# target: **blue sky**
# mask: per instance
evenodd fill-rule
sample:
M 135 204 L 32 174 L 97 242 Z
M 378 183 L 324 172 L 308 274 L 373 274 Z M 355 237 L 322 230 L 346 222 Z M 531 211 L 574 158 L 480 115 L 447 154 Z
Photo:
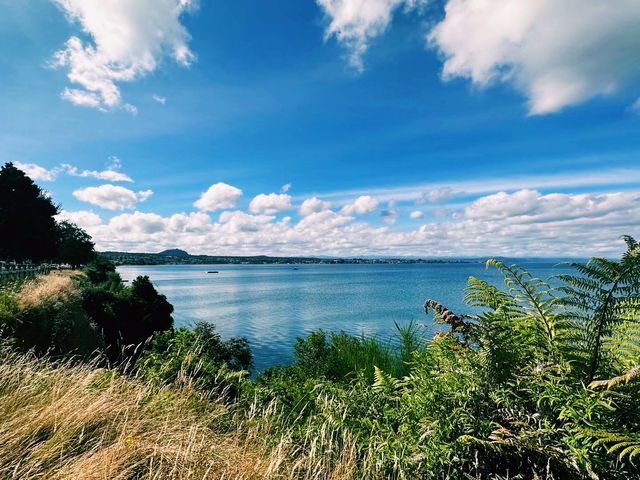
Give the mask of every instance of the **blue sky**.
M 221 2 L 185 0 L 0 0 L 0 162 L 15 162 L 49 192 L 64 211 L 60 214 L 90 231 L 99 248 L 149 252 L 177 246 L 192 253 L 237 254 L 440 256 L 479 255 L 616 255 L 623 249 L 620 234 L 640 235 L 640 9 L 636 0 L 607 1 L 477 0 L 282 0 L 278 2 Z

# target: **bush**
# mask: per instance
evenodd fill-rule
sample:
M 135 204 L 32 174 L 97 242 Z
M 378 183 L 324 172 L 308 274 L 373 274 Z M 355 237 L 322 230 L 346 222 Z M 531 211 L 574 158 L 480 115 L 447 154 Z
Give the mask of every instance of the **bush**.
M 107 348 L 108 357 L 113 362 L 137 356 L 144 343 L 152 337 L 155 332 L 171 329 L 173 322 L 171 315 L 173 308 L 164 295 L 159 295 L 147 276 L 135 278 L 130 287 L 123 287 L 117 273 L 104 268 L 90 266 L 89 277 L 101 283 L 85 285 L 83 289 L 83 307 L 102 332 Z
M 147 350 L 137 363 L 137 369 L 146 376 L 152 378 L 157 384 L 182 383 L 187 382 L 193 387 L 202 391 L 215 391 L 219 393 L 228 393 L 232 396 L 237 396 L 242 381 L 252 366 L 252 355 L 246 338 L 233 338 L 223 341 L 213 325 L 204 322 L 196 324 L 193 330 L 183 328 L 156 333 Z

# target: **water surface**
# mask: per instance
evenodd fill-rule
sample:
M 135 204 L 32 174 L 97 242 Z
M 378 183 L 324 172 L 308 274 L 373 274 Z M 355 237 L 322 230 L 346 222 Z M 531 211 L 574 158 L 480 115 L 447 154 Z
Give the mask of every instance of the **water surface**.
M 413 319 L 425 325 L 425 331 L 430 337 L 438 326 L 424 314 L 423 305 L 427 298 L 435 299 L 457 313 L 474 313 L 473 309 L 463 304 L 464 291 L 468 277 L 472 275 L 503 288 L 502 276 L 494 269 L 487 270 L 483 263 L 451 263 L 445 264 L 263 265 L 188 265 L 120 266 L 117 271 L 128 281 L 139 275 L 148 275 L 156 287 L 174 306 L 175 327 L 192 326 L 196 321 L 212 322 L 225 339 L 231 336 L 244 336 L 248 338 L 253 352 L 257 371 L 276 364 L 285 364 L 291 361 L 295 339 L 317 329 L 378 336 L 385 339 L 395 334 L 394 321 L 404 325 Z M 561 271 L 555 262 L 522 263 L 533 275 L 545 279 Z M 218 274 L 206 273 L 215 269 Z

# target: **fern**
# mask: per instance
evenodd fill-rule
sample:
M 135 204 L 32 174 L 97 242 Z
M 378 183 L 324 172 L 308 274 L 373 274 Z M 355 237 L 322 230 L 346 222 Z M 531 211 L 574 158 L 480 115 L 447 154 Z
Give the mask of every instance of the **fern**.
M 633 463 L 635 457 L 640 455 L 640 437 L 639 435 L 626 432 L 621 433 L 603 432 L 597 431 L 599 432 L 588 432 L 592 435 L 598 438 L 594 443 L 594 446 L 612 444 L 607 450 L 608 454 L 617 453 L 619 458 L 622 462 L 626 459 L 631 463 Z
M 615 335 L 616 329 L 627 322 L 633 322 L 640 311 L 640 245 L 631 237 L 623 237 L 627 245 L 627 250 L 619 262 L 603 258 L 592 258 L 587 264 L 575 263 L 567 263 L 579 272 L 579 276 L 566 274 L 556 276 L 565 283 L 556 290 L 565 294 L 561 301 L 568 318 L 572 319 L 574 344 L 569 347 L 581 349 L 585 355 L 586 362 L 584 366 L 589 384 L 595 378 L 603 356 L 603 349 L 606 345 L 607 339 Z M 632 337 L 626 340 L 624 344 L 640 343 L 640 329 L 634 329 Z M 605 353 L 616 353 L 611 350 Z

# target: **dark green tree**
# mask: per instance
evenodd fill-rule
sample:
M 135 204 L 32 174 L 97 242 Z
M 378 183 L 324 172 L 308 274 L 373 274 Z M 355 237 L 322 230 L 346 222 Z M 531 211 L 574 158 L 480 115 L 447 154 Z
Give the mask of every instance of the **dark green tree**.
M 11 163 L 7 163 L 0 170 L 0 258 L 5 259 L 42 261 L 54 258 L 58 247 L 58 241 L 57 228 L 54 216 L 58 213 L 58 209 L 39 187 L 22 171 L 17 168 Z
M 74 267 L 74 268 L 88 263 L 95 257 L 94 244 L 89 234 L 75 224 L 65 221 L 58 223 L 58 238 L 59 244 L 58 253 L 56 259 L 61 263 L 67 263 Z
M 118 273 L 106 270 L 105 275 L 107 280 L 96 285 L 86 287 L 83 291 L 83 305 L 86 311 L 102 332 L 106 346 L 109 359 L 114 362 L 136 356 L 142 351 L 144 343 L 152 337 L 155 332 L 168 330 L 172 328 L 173 322 L 172 316 L 173 306 L 167 301 L 166 296 L 159 294 L 147 276 L 139 276 L 132 283 L 131 287 L 125 287 L 115 284 L 114 280 Z

